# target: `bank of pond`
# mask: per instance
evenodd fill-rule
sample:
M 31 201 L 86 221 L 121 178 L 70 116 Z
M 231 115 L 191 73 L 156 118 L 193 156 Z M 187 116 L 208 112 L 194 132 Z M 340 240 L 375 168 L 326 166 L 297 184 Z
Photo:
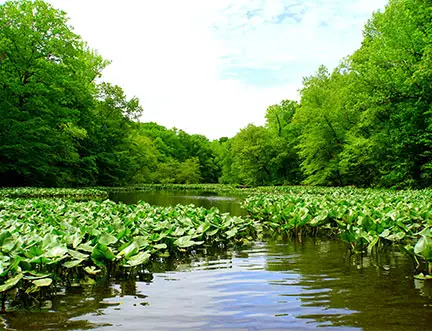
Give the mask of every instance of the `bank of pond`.
M 16 307 L 35 307 L 67 288 L 93 286 L 120 281 L 134 281 L 147 276 L 168 261 L 179 261 L 197 254 L 205 255 L 217 251 L 244 251 L 256 247 L 257 243 L 276 242 L 291 246 L 293 242 L 300 246 L 311 240 L 323 241 L 351 259 L 376 259 L 384 252 L 400 252 L 404 258 L 404 278 L 428 284 L 432 269 L 432 190 L 398 191 L 348 188 L 296 187 L 274 187 L 244 188 L 220 185 L 148 185 L 131 188 L 49 189 L 21 188 L 0 190 L 0 290 L 3 294 L 2 311 L 16 311 Z M 317 268 L 323 264 L 322 257 L 310 260 Z M 323 248 L 319 245 L 315 245 L 316 251 Z

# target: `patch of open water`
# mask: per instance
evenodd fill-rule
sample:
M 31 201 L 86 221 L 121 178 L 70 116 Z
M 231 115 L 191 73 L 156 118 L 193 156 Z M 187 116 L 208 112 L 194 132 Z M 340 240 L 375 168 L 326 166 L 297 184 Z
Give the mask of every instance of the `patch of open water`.
M 184 205 L 193 204 L 198 207 L 203 207 L 208 209 L 215 207 L 224 213 L 229 213 L 234 216 L 241 216 L 246 214 L 245 210 L 241 208 L 240 203 L 241 202 L 240 198 L 228 193 L 220 193 L 201 191 L 182 191 L 157 190 L 153 191 L 136 192 L 118 193 L 112 193 L 109 198 L 114 201 L 130 204 L 135 204 L 139 201 L 144 201 L 153 205 L 166 206 L 173 206 L 177 204 L 182 204 Z

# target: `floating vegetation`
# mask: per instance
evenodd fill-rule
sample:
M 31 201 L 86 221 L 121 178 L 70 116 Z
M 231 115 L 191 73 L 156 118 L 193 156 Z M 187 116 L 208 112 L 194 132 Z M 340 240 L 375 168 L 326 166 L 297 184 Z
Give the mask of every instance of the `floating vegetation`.
M 252 195 L 244 201 L 243 206 L 247 211 L 250 217 L 262 223 L 264 229 L 294 236 L 322 233 L 336 235 L 340 237 L 355 252 L 361 253 L 393 243 L 401 244 L 401 248 L 415 259 L 417 264 L 426 263 L 428 273 L 432 273 L 432 233 L 430 228 L 432 224 L 432 191 L 428 190 L 418 191 L 401 191 L 343 188 L 305 188 L 303 193 L 299 187 L 293 188 L 276 188 L 272 190 L 286 193 L 258 194 Z M 265 191 L 266 187 L 260 190 Z
M 157 207 L 144 203 L 133 205 L 117 204 L 108 200 L 101 202 L 94 201 L 80 202 L 62 199 L 2 199 L 0 205 L 0 293 L 15 288 L 28 294 L 38 292 L 54 285 L 78 282 L 86 284 L 93 283 L 97 277 L 109 277 L 117 274 L 132 273 L 139 267 L 155 257 L 162 258 L 192 250 L 195 246 L 221 244 L 243 244 L 257 237 L 257 225 L 251 220 L 222 214 L 216 209 L 197 208 L 193 206 Z
M 297 237 L 324 235 L 339 236 L 354 253 L 363 253 L 396 243 L 417 262 L 418 266 L 425 266 L 418 278 L 429 279 L 432 272 L 432 191 L 398 191 L 345 188 L 262 187 L 248 190 L 248 196 L 242 204 L 249 214 L 245 217 L 236 217 L 221 213 L 216 209 L 206 209 L 193 206 L 158 207 L 142 202 L 135 205 L 118 204 L 111 201 L 76 201 L 77 197 L 103 197 L 106 191 L 89 189 L 81 190 L 57 189 L 3 189 L 0 202 L 0 293 L 15 289 L 27 295 L 43 294 L 53 288 L 74 283 L 92 284 L 99 278 L 134 275 L 154 260 L 191 252 L 198 247 L 207 247 L 248 244 L 250 241 L 276 235 Z M 45 197 L 67 196 L 63 198 L 37 199 L 9 198 L 13 196 Z M 247 189 L 236 189 L 242 192 Z
M 141 185 L 136 185 L 121 187 L 99 187 L 99 189 L 113 193 L 141 192 L 154 191 L 188 191 L 195 190 L 193 191 L 214 192 L 224 192 L 239 193 L 244 190 L 240 187 L 235 185 L 223 184 L 139 184 Z
M 0 198 L 68 198 L 76 200 L 99 199 L 103 200 L 108 198 L 108 194 L 105 190 L 93 188 L 78 189 L 66 188 L 38 188 L 25 187 L 21 188 L 0 188 Z

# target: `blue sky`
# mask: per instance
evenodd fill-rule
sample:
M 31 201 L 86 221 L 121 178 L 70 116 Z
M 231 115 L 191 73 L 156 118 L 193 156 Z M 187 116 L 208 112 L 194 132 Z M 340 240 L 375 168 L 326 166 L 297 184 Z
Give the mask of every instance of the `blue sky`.
M 232 136 L 249 123 L 263 124 L 266 108 L 285 99 L 297 99 L 303 77 L 313 74 L 321 64 L 332 68 L 361 45 L 363 27 L 374 11 L 385 8 L 386 0 L 172 0 L 48 0 L 56 7 L 66 11 L 76 32 L 104 57 L 113 62 L 104 72 L 104 80 L 121 85 L 129 96 L 138 96 L 145 110 L 141 121 L 154 121 L 168 127 L 176 127 L 191 133 L 203 134 L 211 138 Z

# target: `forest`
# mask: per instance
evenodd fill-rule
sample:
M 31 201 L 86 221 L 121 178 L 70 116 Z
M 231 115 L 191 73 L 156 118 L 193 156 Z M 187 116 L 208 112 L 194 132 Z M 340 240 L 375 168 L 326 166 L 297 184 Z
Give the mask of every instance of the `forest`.
M 5 1 L 0 7 L 0 186 L 80 187 L 133 185 L 148 183 L 219 183 L 249 186 L 272 185 L 305 185 L 406 188 L 424 188 L 432 185 L 432 24 L 432 3 L 427 0 L 390 0 L 384 11 L 374 13 L 364 28 L 362 44 L 358 50 L 344 58 L 334 70 L 322 66 L 310 76 L 304 78 L 299 100 L 282 100 L 279 104 L 269 106 L 265 112 L 265 126 L 248 125 L 231 138 L 225 137 L 212 141 L 202 135 L 190 134 L 176 128 L 169 129 L 155 123 L 139 122 L 144 110 L 137 98 L 128 98 L 121 87 L 103 81 L 102 71 L 110 63 L 83 41 L 68 24 L 67 14 L 40 0 Z

